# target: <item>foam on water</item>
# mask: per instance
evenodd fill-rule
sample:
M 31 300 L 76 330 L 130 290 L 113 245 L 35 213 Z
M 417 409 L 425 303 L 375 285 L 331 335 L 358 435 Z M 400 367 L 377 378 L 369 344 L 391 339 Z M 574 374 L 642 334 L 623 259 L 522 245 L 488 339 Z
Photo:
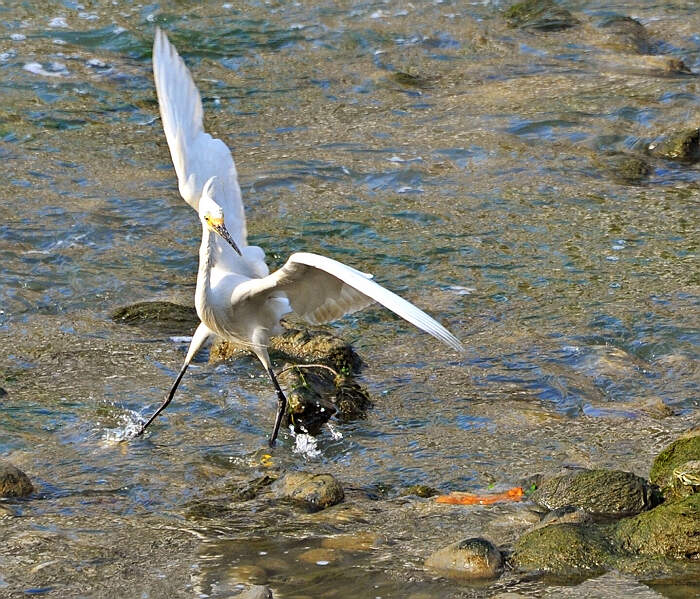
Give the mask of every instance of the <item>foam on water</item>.
M 122 442 L 134 438 L 145 421 L 138 412 L 127 409 L 118 418 L 120 425 L 116 428 L 105 430 L 100 440 L 105 444 L 112 444 Z

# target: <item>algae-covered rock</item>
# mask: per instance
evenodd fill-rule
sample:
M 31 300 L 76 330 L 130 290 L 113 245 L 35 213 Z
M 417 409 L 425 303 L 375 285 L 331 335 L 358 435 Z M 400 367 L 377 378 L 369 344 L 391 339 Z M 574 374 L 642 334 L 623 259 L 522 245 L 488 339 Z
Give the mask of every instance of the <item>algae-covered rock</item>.
M 357 372 L 362 365 L 362 361 L 350 344 L 335 336 L 324 331 L 314 331 L 294 329 L 289 328 L 280 336 L 271 338 L 268 349 L 272 359 L 280 359 L 299 364 L 307 364 L 316 363 L 328 366 L 339 372 Z M 230 342 L 221 340 L 214 344 L 210 353 L 210 362 L 220 361 L 248 353 L 249 349 Z
M 194 307 L 182 305 L 165 301 L 147 301 L 125 306 L 112 311 L 111 317 L 114 322 L 127 324 L 144 326 L 157 329 L 168 334 L 185 334 L 189 332 L 193 332 L 200 322 Z
M 285 419 L 285 426 L 291 423 L 296 432 L 306 432 L 312 435 L 318 434 L 321 428 L 334 414 L 336 410 L 329 398 L 335 395 L 334 374 L 325 369 L 302 368 L 286 365 L 279 378 L 281 383 L 286 387 L 286 395 L 288 399 L 288 409 Z
M 401 495 L 406 496 L 413 495 L 422 498 L 427 498 L 435 496 L 439 494 L 439 491 L 435 488 L 427 485 L 419 484 L 415 484 L 417 485 L 412 485 L 402 490 Z
M 304 472 L 290 472 L 274 483 L 272 487 L 277 497 L 289 499 L 307 504 L 311 509 L 320 510 L 341 502 L 344 498 L 344 490 L 336 478 L 329 474 L 315 474 Z
M 613 536 L 616 542 L 622 550 L 633 554 L 658 555 L 679 559 L 696 560 L 700 558 L 700 494 L 695 494 L 686 498 L 659 506 L 652 510 L 633 517 L 620 520 L 616 525 Z
M 504 16 L 509 26 L 518 28 L 545 31 L 554 31 L 566 29 L 576 25 L 580 22 L 566 9 L 558 5 L 552 0 L 523 0 L 512 5 L 504 12 Z
M 504 561 L 501 552 L 488 540 L 481 538 L 469 538 L 452 544 L 437 551 L 427 558 L 425 562 L 426 567 L 448 577 L 463 579 L 492 579 L 498 577 L 503 569 Z
M 34 492 L 34 488 L 30 480 L 26 474 L 8 462 L 0 461 L 0 497 L 26 497 Z
M 681 469 L 689 462 L 700 460 L 700 433 L 695 435 L 677 440 L 663 450 L 656 458 L 651 468 L 650 477 L 651 482 L 658 485 L 667 501 L 689 495 L 694 492 L 693 487 L 684 483 Z
M 563 577 L 588 575 L 605 572 L 613 557 L 613 547 L 598 527 L 564 523 L 550 525 L 526 533 L 515 543 L 512 561 L 517 568 L 528 571 L 536 570 Z
M 609 15 L 599 22 L 598 26 L 603 37 L 601 45 L 608 48 L 625 53 L 646 54 L 649 52 L 649 42 L 647 33 L 645 27 L 636 20 L 628 16 L 616 15 Z
M 659 503 L 661 498 L 657 490 L 644 479 L 628 472 L 601 469 L 597 470 L 581 469 L 545 479 L 529 497 L 532 501 L 549 509 L 554 509 L 566 506 L 580 507 L 590 513 L 619 516 L 635 514 L 653 507 Z
M 433 86 L 436 80 L 434 77 L 424 76 L 426 75 L 412 74 L 401 71 L 397 71 L 389 76 L 391 80 L 403 86 L 424 89 L 428 89 Z
M 648 150 L 654 155 L 665 159 L 692 163 L 700 160 L 700 128 L 691 128 L 671 133 L 660 141 L 655 141 L 648 146 Z
M 593 162 L 600 168 L 613 180 L 619 183 L 629 185 L 638 185 L 644 182 L 648 177 L 651 172 L 651 167 L 647 162 L 636 156 L 624 153 L 616 152 L 609 152 L 596 157 Z
M 591 514 L 585 510 L 571 506 L 565 506 L 548 512 L 542 517 L 541 521 L 533 526 L 532 530 L 557 523 L 584 524 L 589 524 L 593 522 L 593 518 Z
M 286 388 L 289 401 L 286 424 L 292 424 L 297 432 L 307 432 L 315 436 L 324 424 L 336 413 L 343 420 L 352 420 L 365 417 L 368 410 L 372 403 L 366 390 L 354 380 L 352 376 L 339 374 L 328 367 L 307 365 L 285 365 L 280 376 L 280 381 Z

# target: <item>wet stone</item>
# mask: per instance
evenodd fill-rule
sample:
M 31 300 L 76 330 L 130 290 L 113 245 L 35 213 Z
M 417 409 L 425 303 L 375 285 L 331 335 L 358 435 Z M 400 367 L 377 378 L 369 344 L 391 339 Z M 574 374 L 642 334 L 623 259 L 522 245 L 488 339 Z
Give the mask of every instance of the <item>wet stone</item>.
M 601 21 L 597 25 L 604 37 L 601 44 L 604 47 L 624 53 L 645 54 L 649 53 L 649 42 L 647 33 L 645 27 L 640 23 L 631 17 L 619 15 L 611 15 L 606 17 Z
M 541 521 L 532 528 L 532 530 L 557 523 L 584 524 L 590 524 L 593 520 L 591 514 L 583 509 L 572 506 L 565 506 L 548 512 L 542 517 Z
M 386 540 L 378 533 L 368 531 L 362 532 L 345 534 L 341 534 L 324 538 L 321 543 L 323 547 L 349 552 L 359 552 L 368 551 L 383 543 Z
M 619 183 L 627 185 L 638 185 L 646 181 L 652 170 L 649 164 L 642 159 L 636 156 L 624 153 L 616 152 L 610 152 L 600 155 L 594 159 L 594 163 L 600 168 L 613 180 Z
M 601 469 L 597 470 L 579 469 L 546 479 L 528 496 L 534 502 L 551 510 L 567 506 L 578 507 L 590 513 L 612 516 L 622 516 L 636 514 L 649 509 L 660 503 L 661 498 L 658 490 L 644 479 L 628 472 Z
M 8 462 L 0 461 L 0 497 L 26 497 L 34 492 L 34 488 L 30 480 L 26 474 Z
M 277 360 L 283 360 L 296 364 L 312 364 L 316 363 L 331 367 L 338 372 L 358 372 L 363 362 L 351 345 L 339 338 L 325 331 L 319 330 L 304 330 L 289 328 L 282 335 L 271 338 L 268 350 L 272 359 Z M 242 346 L 226 341 L 220 340 L 213 345 L 210 354 L 210 362 L 216 362 L 249 354 L 249 350 Z
M 463 540 L 452 544 L 437 551 L 427 558 L 425 566 L 445 576 L 462 579 L 492 579 L 498 577 L 503 569 L 504 561 L 501 552 L 488 540 L 476 537 Z
M 244 590 L 241 594 L 236 595 L 234 599 L 273 599 L 273 595 L 271 590 L 269 587 L 260 585 L 254 585 Z
M 557 31 L 573 27 L 579 23 L 570 11 L 558 5 L 552 0 L 524 0 L 514 4 L 504 12 L 504 16 L 509 26 L 530 30 L 547 31 Z
M 667 500 L 682 498 L 695 492 L 693 486 L 685 484 L 682 475 L 682 470 L 688 463 L 700 460 L 700 433 L 676 440 L 667 447 L 656 457 L 651 468 L 650 475 L 651 482 L 659 486 L 664 496 Z
M 530 531 L 521 536 L 514 546 L 512 561 L 517 568 L 527 571 L 540 571 L 563 577 L 587 575 L 598 572 L 603 573 L 613 558 L 611 544 L 599 530 L 598 528 L 567 523 L 560 523 L 547 526 Z
M 0 397 L 3 397 L 7 395 L 7 391 L 1 387 L 0 388 Z
M 280 382 L 286 389 L 286 395 L 288 399 L 287 413 L 285 417 L 285 426 L 292 424 L 296 432 L 304 432 L 314 435 L 318 434 L 322 426 L 335 414 L 336 410 L 331 400 L 335 393 L 334 374 L 324 369 L 301 368 L 286 364 L 279 378 Z
M 118 308 L 111 313 L 111 317 L 114 322 L 135 326 L 141 326 L 154 329 L 167 334 L 185 334 L 189 332 L 193 332 L 200 322 L 194 307 L 182 305 L 166 301 L 146 301 Z
M 406 496 L 415 496 L 423 498 L 427 498 L 435 496 L 439 494 L 439 490 L 427 485 L 417 484 L 407 487 L 401 491 L 401 495 Z
M 615 540 L 623 550 L 633 554 L 659 555 L 677 559 L 696 560 L 700 559 L 700 494 L 695 494 L 680 500 L 663 504 L 648 512 L 621 520 L 617 523 L 614 534 Z
M 339 482 L 331 474 L 315 474 L 304 472 L 289 472 L 271 486 L 278 497 L 305 503 L 313 510 L 320 510 L 339 503 L 344 500 L 344 491 Z
M 700 160 L 700 128 L 693 128 L 671 133 L 660 141 L 655 141 L 648 146 L 648 150 L 652 155 L 669 160 L 692 163 L 696 162 Z

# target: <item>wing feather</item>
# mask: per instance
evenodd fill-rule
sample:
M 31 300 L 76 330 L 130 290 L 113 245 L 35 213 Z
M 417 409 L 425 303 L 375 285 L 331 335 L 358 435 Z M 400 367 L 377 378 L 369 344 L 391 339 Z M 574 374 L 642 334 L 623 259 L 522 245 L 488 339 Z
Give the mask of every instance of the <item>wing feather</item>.
M 214 191 L 216 200 L 224 211 L 226 228 L 241 246 L 246 244 L 246 228 L 244 210 L 234 161 L 230 151 L 224 142 L 213 137 L 204 131 L 202 102 L 198 90 L 186 65 L 162 30 L 156 29 L 153 53 L 153 69 L 162 123 L 178 179 L 179 192 L 188 204 L 197 211 L 202 190 L 208 179 L 215 176 Z
M 371 275 L 361 272 L 329 258 L 309 253 L 294 253 L 283 267 L 266 277 L 245 282 L 248 299 L 267 297 L 273 292 L 280 291 L 285 293 L 294 312 L 311 323 L 327 322 L 365 307 L 375 301 L 462 354 L 465 350 L 461 342 L 444 327 L 419 308 L 373 281 Z

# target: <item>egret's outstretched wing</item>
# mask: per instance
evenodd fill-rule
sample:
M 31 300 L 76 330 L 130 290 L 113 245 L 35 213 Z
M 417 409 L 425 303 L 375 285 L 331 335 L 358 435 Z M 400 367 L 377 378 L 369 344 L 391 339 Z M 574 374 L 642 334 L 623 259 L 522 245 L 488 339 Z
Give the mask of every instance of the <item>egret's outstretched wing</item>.
M 214 138 L 203 130 L 203 113 L 201 99 L 188 68 L 162 30 L 156 29 L 153 53 L 153 69 L 162 122 L 171 155 L 178 179 L 180 194 L 197 211 L 203 187 L 208 179 L 215 176 L 214 189 L 216 200 L 224 211 L 226 228 L 240 246 L 246 245 L 246 232 L 245 217 L 235 165 L 229 149 L 223 141 Z
M 249 281 L 241 285 L 239 300 L 264 300 L 277 290 L 285 293 L 294 311 L 308 322 L 315 324 L 332 320 L 365 307 L 375 300 L 396 314 L 460 352 L 465 351 L 461 342 L 444 327 L 417 307 L 371 280 L 371 275 L 356 270 L 332 259 L 309 253 L 294 253 L 283 267 L 264 278 Z

